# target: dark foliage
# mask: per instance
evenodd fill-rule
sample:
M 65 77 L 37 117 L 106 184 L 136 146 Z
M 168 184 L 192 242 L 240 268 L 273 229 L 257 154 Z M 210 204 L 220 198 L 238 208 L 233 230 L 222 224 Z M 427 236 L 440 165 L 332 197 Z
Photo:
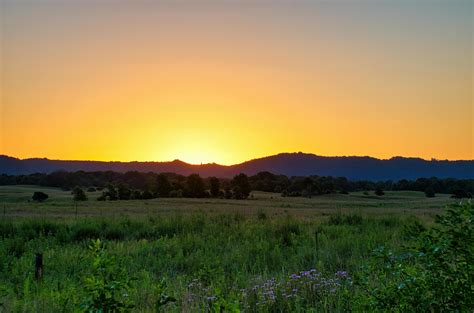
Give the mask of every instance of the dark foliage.
M 34 193 L 32 197 L 33 201 L 41 202 L 45 201 L 49 197 L 46 193 L 40 192 L 34 192 Z
M 187 197 L 198 198 L 202 198 L 206 196 L 205 189 L 205 187 L 203 179 L 197 174 L 192 174 L 187 177 L 186 183 L 186 187 L 184 195 Z
M 86 193 L 84 191 L 81 187 L 77 186 L 73 189 L 72 193 L 74 202 L 75 201 L 86 201 L 87 199 Z
M 251 191 L 277 192 L 284 196 L 295 197 L 303 196 L 309 197 L 332 193 L 347 193 L 359 191 L 374 191 L 378 189 L 388 191 L 398 191 L 407 190 L 424 192 L 428 195 L 440 193 L 451 194 L 456 198 L 470 198 L 474 192 L 474 179 L 440 179 L 435 177 L 412 180 L 386 181 L 351 181 L 344 177 L 320 176 L 298 176 L 290 177 L 264 172 L 248 177 L 244 174 L 237 175 L 233 180 L 213 177 L 206 179 L 196 176 L 188 177 L 173 173 L 143 173 L 134 171 L 123 173 L 107 171 L 103 172 L 56 172 L 49 174 L 37 174 L 13 176 L 0 174 L 0 185 L 36 185 L 60 188 L 64 190 L 72 190 L 74 186 L 85 186 L 88 191 L 103 190 L 103 195 L 99 198 L 104 200 L 137 199 L 138 193 L 132 190 L 138 190 L 142 193 L 141 198 L 148 199 L 159 197 L 204 197 L 208 196 L 205 190 L 209 190 L 209 196 L 228 198 L 246 198 Z
M 210 193 L 212 197 L 219 197 L 220 195 L 220 182 L 218 178 L 214 177 L 210 177 L 209 179 L 210 189 Z
M 375 193 L 375 195 L 379 196 L 383 196 L 385 194 L 383 190 L 381 188 L 377 188 L 374 193 Z
M 233 178 L 231 182 L 233 194 L 235 199 L 244 199 L 248 198 L 252 189 L 247 175 L 246 175 L 242 173 L 238 175 L 237 175 Z

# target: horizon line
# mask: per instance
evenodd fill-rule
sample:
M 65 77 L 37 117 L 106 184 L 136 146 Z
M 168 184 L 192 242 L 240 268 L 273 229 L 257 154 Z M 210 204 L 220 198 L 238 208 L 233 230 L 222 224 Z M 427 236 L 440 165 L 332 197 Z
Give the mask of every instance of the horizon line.
M 474 161 L 474 159 L 441 159 L 433 157 L 429 159 L 416 156 L 407 156 L 395 155 L 388 158 L 381 158 L 368 155 L 321 155 L 314 153 L 298 151 L 299 152 L 283 152 L 249 159 L 238 163 L 228 164 L 223 164 L 215 162 L 208 162 L 206 163 L 202 162 L 197 164 L 184 161 L 177 158 L 173 160 L 160 161 L 154 160 L 148 160 L 144 161 L 136 160 L 130 160 L 126 161 L 120 160 L 104 160 L 82 159 L 60 159 L 44 157 L 30 157 L 22 158 L 5 154 L 0 154 L 0 156 L 17 159 L 21 161 L 38 159 L 41 160 L 57 161 L 76 162 L 92 162 L 115 163 L 170 163 L 178 161 L 189 165 L 200 166 L 205 165 L 234 166 L 255 160 L 287 154 L 300 154 L 309 155 L 326 158 L 370 158 L 380 160 L 389 160 L 397 158 L 414 159 L 418 159 L 426 161 L 448 161 L 452 162 L 461 161 Z

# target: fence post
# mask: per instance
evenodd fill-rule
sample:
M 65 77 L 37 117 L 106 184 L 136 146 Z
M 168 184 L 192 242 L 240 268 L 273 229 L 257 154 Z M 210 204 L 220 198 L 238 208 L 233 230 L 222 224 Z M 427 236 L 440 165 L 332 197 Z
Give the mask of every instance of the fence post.
M 315 233 L 315 240 L 316 248 L 317 258 L 319 262 L 319 240 L 318 236 L 319 234 L 319 230 L 320 229 L 316 228 Z
M 35 262 L 35 279 L 37 280 L 41 280 L 43 276 L 43 254 L 41 253 L 36 253 Z

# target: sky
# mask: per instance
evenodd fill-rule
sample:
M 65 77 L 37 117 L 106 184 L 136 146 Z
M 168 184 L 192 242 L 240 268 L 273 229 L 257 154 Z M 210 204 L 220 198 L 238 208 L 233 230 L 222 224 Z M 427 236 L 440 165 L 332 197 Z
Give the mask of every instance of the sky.
M 53 159 L 167 161 L 177 159 L 197 164 L 212 162 L 230 164 L 283 152 L 304 152 L 327 156 L 344 155 L 374 156 L 380 158 L 399 156 L 445 159 L 474 159 L 473 64 L 473 2 L 469 0 L 335 0 L 331 1 L 273 0 L 147 0 L 0 0 L 0 153 L 21 158 L 42 157 Z

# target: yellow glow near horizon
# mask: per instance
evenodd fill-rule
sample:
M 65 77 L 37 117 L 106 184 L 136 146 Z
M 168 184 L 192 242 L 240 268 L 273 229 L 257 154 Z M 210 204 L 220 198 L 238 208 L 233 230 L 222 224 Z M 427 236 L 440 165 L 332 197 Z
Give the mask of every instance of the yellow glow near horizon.
M 59 1 L 52 3 L 40 0 L 34 3 L 5 0 L 1 20 L 1 122 L 0 153 L 20 157 L 46 157 L 56 159 L 167 161 L 178 159 L 195 164 L 206 163 L 234 164 L 255 158 L 283 152 L 305 152 L 323 155 L 368 155 L 376 157 L 409 156 L 445 159 L 473 159 L 472 34 L 472 3 L 460 0 L 451 6 L 441 3 L 376 5 L 372 2 L 362 2 L 355 11 L 348 2 L 332 4 L 302 2 L 258 5 L 231 4 L 203 4 L 184 1 L 181 5 L 123 2 L 114 5 L 102 1 L 78 2 Z

